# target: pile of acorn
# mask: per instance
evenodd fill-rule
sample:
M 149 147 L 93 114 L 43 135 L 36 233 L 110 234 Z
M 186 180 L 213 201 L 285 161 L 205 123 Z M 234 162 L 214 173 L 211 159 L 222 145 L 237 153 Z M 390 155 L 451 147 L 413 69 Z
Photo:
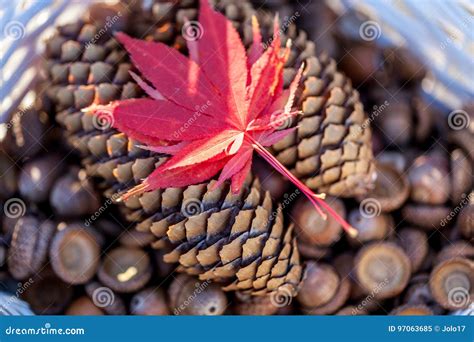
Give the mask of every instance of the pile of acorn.
M 287 221 L 295 223 L 299 248 L 306 265 L 306 274 L 297 297 L 293 299 L 283 294 L 260 297 L 224 293 L 219 285 L 177 273 L 175 265 L 163 263 L 162 256 L 167 250 L 155 251 L 148 245 L 155 239 L 151 234 L 136 231 L 123 220 L 111 201 L 102 197 L 80 167 L 79 159 L 65 145 L 54 121 L 42 88 L 30 92 L 31 104 L 23 105 L 5 125 L 5 135 L 0 134 L 0 202 L 1 206 L 0 257 L 0 314 L 29 312 L 26 302 L 35 314 L 116 314 L 158 315 L 175 314 L 208 315 L 225 314 L 336 314 L 351 315 L 374 314 L 445 314 L 471 308 L 474 295 L 474 201 L 473 182 L 474 152 L 473 109 L 467 103 L 464 109 L 471 123 L 462 128 L 450 126 L 446 114 L 420 93 L 420 84 L 425 72 L 422 64 L 404 50 L 378 48 L 374 43 L 350 40 L 338 31 L 336 24 L 328 43 L 327 38 L 321 44 L 331 50 L 340 68 L 351 78 L 361 95 L 373 130 L 374 154 L 377 160 L 377 179 L 373 188 L 365 197 L 353 201 L 327 197 L 327 202 L 360 233 L 355 239 L 345 235 L 340 225 L 330 217 L 325 222 L 304 197 L 288 198 Z M 264 187 L 284 202 L 292 190 L 290 184 L 258 160 L 255 167 Z M 303 23 L 315 39 L 321 35 L 311 28 L 312 16 L 302 16 Z M 332 15 L 324 11 L 315 10 L 327 22 Z

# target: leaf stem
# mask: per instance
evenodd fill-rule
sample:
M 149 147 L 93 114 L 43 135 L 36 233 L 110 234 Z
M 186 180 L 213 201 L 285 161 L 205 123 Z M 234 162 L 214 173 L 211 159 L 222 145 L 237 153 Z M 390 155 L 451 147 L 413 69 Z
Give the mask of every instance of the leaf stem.
M 310 201 L 321 216 L 325 219 L 327 219 L 327 215 L 322 211 L 321 207 L 331 215 L 343 228 L 350 236 L 355 237 L 359 232 L 347 222 L 323 200 L 325 194 L 316 194 L 296 177 L 282 164 L 263 146 L 250 135 L 246 135 L 259 155 L 261 156 L 281 174 L 291 181 L 295 186 L 303 192 Z

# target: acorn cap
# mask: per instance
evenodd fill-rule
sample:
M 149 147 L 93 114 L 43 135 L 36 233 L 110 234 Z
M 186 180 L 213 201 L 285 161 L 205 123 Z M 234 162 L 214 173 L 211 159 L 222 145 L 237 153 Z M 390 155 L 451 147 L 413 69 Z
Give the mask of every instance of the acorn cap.
M 83 284 L 89 281 L 95 274 L 99 265 L 100 255 L 100 247 L 93 234 L 88 231 L 93 228 L 86 228 L 79 225 L 58 225 L 58 231 L 52 241 L 49 253 L 52 267 L 56 274 L 67 283 L 74 284 Z
M 425 305 L 418 305 L 407 304 L 397 307 L 390 312 L 390 315 L 396 315 L 411 316 L 430 315 L 434 315 L 433 311 L 427 306 Z
M 423 205 L 419 204 L 406 204 L 402 209 L 402 216 L 407 222 L 411 224 L 427 230 L 432 230 L 440 228 L 445 219 L 450 216 L 451 210 L 449 207 L 443 206 Z
M 119 243 L 124 246 L 134 248 L 141 248 L 149 246 L 155 239 L 154 235 L 149 232 L 141 232 L 134 229 L 125 231 L 121 234 L 119 239 Z
M 91 299 L 87 296 L 81 296 L 72 302 L 65 312 L 65 315 L 78 315 L 95 316 L 104 315 L 104 312 L 93 303 Z
M 451 170 L 450 174 L 452 187 L 451 188 L 451 199 L 454 204 L 460 203 L 464 198 L 472 189 L 472 181 L 473 167 L 470 160 L 464 152 L 460 149 L 456 149 L 450 153 L 450 158 Z
M 455 242 L 450 243 L 441 249 L 441 250 L 436 256 L 434 263 L 437 264 L 441 263 L 447 260 L 459 257 L 461 258 L 474 259 L 474 246 L 470 243 L 466 241 L 460 240 Z
M 85 290 L 87 295 L 91 299 L 93 304 L 105 312 L 109 315 L 125 315 L 127 312 L 125 304 L 122 298 L 116 293 L 109 288 L 95 281 L 89 283 L 85 286 Z
M 235 292 L 236 301 L 234 307 L 234 312 L 238 315 L 253 315 L 251 316 L 273 315 L 277 313 L 279 309 L 279 303 L 275 302 L 275 295 L 271 294 L 262 296 L 253 296 L 248 294 L 244 294 L 240 292 Z M 282 303 L 283 305 L 287 303 Z
M 470 200 L 468 205 L 463 208 L 457 219 L 457 223 L 464 238 L 468 240 L 473 241 L 474 237 L 474 192 L 471 192 L 468 197 Z
M 132 298 L 130 302 L 130 310 L 131 314 L 136 315 L 169 315 L 170 312 L 165 294 L 161 289 L 147 288 L 135 294 Z
M 227 298 L 219 285 L 205 281 L 200 281 L 196 278 L 182 274 L 174 278 L 174 279 L 169 288 L 170 307 L 175 315 L 222 315 L 228 306 Z
M 404 204 L 408 197 L 410 192 L 410 185 L 405 174 L 390 164 L 379 162 L 376 165 L 376 172 L 377 176 L 373 188 L 363 197 L 358 197 L 359 203 L 365 199 L 370 198 L 378 202 L 381 212 L 391 212 L 399 208 Z
M 316 307 L 325 305 L 336 295 L 340 282 L 340 278 L 335 269 L 331 265 L 309 261 L 306 265 L 304 277 L 300 285 L 300 289 L 297 298 L 298 302 L 305 307 Z
M 349 316 L 360 315 L 367 315 L 369 314 L 367 310 L 366 310 L 362 307 L 359 308 L 359 307 L 353 305 L 349 305 L 349 306 L 344 307 L 335 313 L 335 315 Z
M 52 237 L 55 231 L 55 227 L 53 223 L 47 220 L 41 223 L 38 218 L 31 216 L 24 216 L 17 221 L 14 228 L 11 244 L 8 253 L 7 263 L 10 273 L 17 279 L 24 279 L 38 272 L 47 258 L 48 248 Z
M 291 212 L 290 216 L 295 225 L 295 230 L 298 237 L 298 241 L 300 241 L 307 245 L 315 245 L 319 247 L 324 247 L 329 246 L 336 242 L 340 239 L 342 231 L 341 225 L 335 220 L 333 216 L 329 215 L 326 220 L 318 213 L 310 201 L 304 197 L 300 197 Z M 333 197 L 327 197 L 325 200 L 328 205 L 337 212 L 340 216 L 344 218 L 346 214 L 344 205 L 342 201 Z
M 415 203 L 434 205 L 440 205 L 446 202 L 449 198 L 451 186 L 448 170 L 448 164 L 446 158 L 439 155 L 436 151 L 429 155 L 422 155 L 415 159 L 412 165 L 409 169 L 408 176 L 411 188 L 410 197 Z
M 118 247 L 107 253 L 99 268 L 98 275 L 99 280 L 105 285 L 109 287 L 114 291 L 127 293 L 136 291 L 142 288 L 151 279 L 152 269 L 150 259 L 147 253 L 140 249 L 125 247 Z
M 332 314 L 342 307 L 346 303 L 350 296 L 351 290 L 351 281 L 347 278 L 343 278 L 340 283 L 338 287 L 337 291 L 331 300 L 322 306 L 316 307 L 304 307 L 303 310 L 306 314 L 317 315 L 327 315 Z
M 375 216 L 369 215 L 365 215 L 361 209 L 353 209 L 348 216 L 348 221 L 358 232 L 357 236 L 353 237 L 347 236 L 348 240 L 354 247 L 368 242 L 382 240 L 393 234 L 394 230 L 394 222 L 392 216 L 389 214 L 380 214 Z
M 435 267 L 431 273 L 430 278 L 430 289 L 437 303 L 446 309 L 455 310 L 468 307 L 472 302 L 472 298 L 474 298 L 474 262 L 464 258 L 453 258 L 445 261 Z
M 426 233 L 417 229 L 413 228 L 404 228 L 397 232 L 397 240 L 399 245 L 401 246 L 408 256 L 411 262 L 412 267 L 412 271 L 415 272 L 420 268 L 428 254 L 429 248 L 428 241 L 428 237 Z
M 27 290 L 23 292 L 22 297 L 28 302 L 35 313 L 39 315 L 54 315 L 62 313 L 69 304 L 72 299 L 74 289 L 56 276 L 50 269 L 46 269 L 31 281 Z
M 401 293 L 407 285 L 411 274 L 411 264 L 409 258 L 401 248 L 393 243 L 387 242 L 380 243 L 376 242 L 369 245 L 361 249 L 356 256 L 355 261 L 355 272 L 358 283 L 365 290 L 366 294 L 373 294 L 374 298 L 379 299 L 383 299 L 393 297 Z

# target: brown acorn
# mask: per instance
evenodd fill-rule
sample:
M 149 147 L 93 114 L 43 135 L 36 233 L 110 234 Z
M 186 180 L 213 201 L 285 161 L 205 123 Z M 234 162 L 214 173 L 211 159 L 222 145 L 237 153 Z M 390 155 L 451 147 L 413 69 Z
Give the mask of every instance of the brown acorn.
M 412 266 L 412 272 L 416 272 L 419 270 L 428 254 L 429 249 L 428 242 L 428 237 L 426 233 L 420 230 L 413 228 L 403 228 L 397 232 L 397 242 L 403 249 L 409 258 Z
M 433 230 L 438 229 L 442 226 L 445 219 L 449 216 L 451 212 L 450 208 L 444 205 L 427 205 L 410 203 L 405 205 L 402 209 L 401 213 L 403 218 L 409 223 L 415 226 L 422 228 L 426 230 Z
M 130 302 L 130 310 L 131 314 L 136 315 L 151 315 L 155 316 L 160 315 L 169 315 L 170 311 L 165 294 L 161 289 L 147 288 L 135 294 L 132 298 Z
M 81 296 L 72 302 L 66 310 L 65 315 L 78 315 L 95 316 L 104 315 L 104 312 L 100 308 L 96 306 L 88 296 Z
M 295 224 L 295 231 L 298 237 L 298 241 L 310 245 L 314 245 L 318 247 L 326 247 L 331 245 L 340 239 L 342 232 L 342 227 L 333 217 L 328 215 L 326 220 L 319 214 L 309 200 L 304 197 L 300 197 L 297 201 L 291 212 L 290 217 Z M 327 197 L 326 201 L 341 217 L 345 218 L 345 208 L 343 202 L 337 198 Z
M 355 275 L 358 282 L 366 294 L 373 294 L 375 299 L 382 299 L 394 297 L 401 293 L 407 286 L 411 273 L 411 265 L 410 260 L 403 250 L 398 246 L 390 242 L 376 242 L 362 248 L 357 254 L 355 260 Z
M 79 171 L 73 168 L 65 175 L 56 180 L 52 189 L 50 197 L 50 202 L 53 209 L 58 216 L 72 218 L 92 214 L 98 210 L 100 206 L 99 196 L 92 184 L 86 177 L 87 177 L 84 171 Z
M 255 316 L 268 315 L 272 315 L 276 314 L 279 310 L 279 303 L 275 301 L 275 295 L 272 294 L 264 296 L 253 296 L 237 292 L 235 293 L 236 301 L 233 307 L 234 311 L 237 315 L 250 315 Z M 281 303 L 283 305 L 287 303 Z
M 472 242 L 474 239 L 474 192 L 471 192 L 465 200 L 470 200 L 469 201 L 462 210 L 457 219 L 457 225 L 459 226 L 461 233 L 465 239 Z
M 0 153 L 0 187 L 2 190 L 0 193 L 0 200 L 2 199 L 6 200 L 13 196 L 17 189 L 18 185 L 18 180 L 17 182 L 18 175 L 18 171 L 16 166 L 13 160 L 7 155 L 1 152 Z
M 34 277 L 27 289 L 22 295 L 24 299 L 28 302 L 35 313 L 39 315 L 56 315 L 61 313 L 66 309 L 73 297 L 73 288 L 60 279 L 49 269 L 44 269 L 38 276 Z
M 101 282 L 115 291 L 121 293 L 127 293 L 134 292 L 144 287 L 151 277 L 152 273 L 151 261 L 147 253 L 140 249 L 125 247 L 117 247 L 106 254 L 99 267 L 98 273 L 98 277 Z
M 469 259 L 474 260 L 474 248 L 473 244 L 463 240 L 458 240 L 460 241 L 450 242 L 444 247 L 441 250 L 436 256 L 434 260 L 434 264 L 439 264 L 447 260 L 455 258 L 465 258 Z
M 7 262 L 10 273 L 17 279 L 21 280 L 34 275 L 41 270 L 43 264 L 46 260 L 50 242 L 55 232 L 55 225 L 49 220 L 42 221 L 37 217 L 29 215 L 20 218 L 16 223 L 14 229 L 11 244 L 9 248 Z
M 303 310 L 304 313 L 314 315 L 325 315 L 332 314 L 338 310 L 346 303 L 350 296 L 351 290 L 351 281 L 347 278 L 341 278 L 341 280 L 336 293 L 330 301 L 321 306 L 313 307 L 307 308 L 309 307 L 304 307 Z
M 391 212 L 401 207 L 408 198 L 410 190 L 410 185 L 403 171 L 399 170 L 387 163 L 379 162 L 376 165 L 376 179 L 373 188 L 363 197 L 358 198 L 360 202 L 363 202 L 365 197 L 366 201 L 371 200 L 376 202 L 382 212 Z
M 92 303 L 103 311 L 110 315 L 126 315 L 126 307 L 124 302 L 122 298 L 116 293 L 111 289 L 105 286 L 98 282 L 94 281 L 89 283 L 85 287 L 85 291 Z
M 430 286 L 431 292 L 437 303 L 446 309 L 451 310 L 466 308 L 471 304 L 474 297 L 474 262 L 468 259 L 462 258 L 453 258 L 445 261 L 437 265 L 432 271 L 430 277 Z
M 148 232 L 142 232 L 132 229 L 133 230 L 128 230 L 121 233 L 119 239 L 119 243 L 124 246 L 129 247 L 144 248 L 150 245 L 155 239 L 154 235 Z
M 309 309 L 322 306 L 328 303 L 333 299 L 337 292 L 341 281 L 340 277 L 334 268 L 330 264 L 317 263 L 313 261 L 306 262 L 305 273 L 297 297 L 298 302 L 304 307 Z
M 384 214 L 374 215 L 366 210 L 370 209 L 362 207 L 351 211 L 348 216 L 348 221 L 353 227 L 357 229 L 358 233 L 357 237 L 348 237 L 349 242 L 353 245 L 356 246 L 372 241 L 383 240 L 392 235 L 394 231 L 394 222 L 392 216 L 389 214 Z
M 43 154 L 25 163 L 22 168 L 18 182 L 18 185 L 21 196 L 26 199 L 33 202 L 43 202 L 48 199 L 54 183 L 64 170 L 64 164 L 59 155 L 51 154 Z
M 451 188 L 451 197 L 452 203 L 457 204 L 463 201 L 472 189 L 473 184 L 472 183 L 473 165 L 465 153 L 460 149 L 456 149 L 450 153 L 450 174 L 452 187 Z
M 87 228 L 77 224 L 66 225 L 60 224 L 58 227 L 58 231 L 52 240 L 49 252 L 51 265 L 56 274 L 67 283 L 74 284 L 83 284 L 89 281 L 95 274 L 99 265 L 100 255 L 100 250 L 99 245 L 93 234 L 89 232 L 92 228 Z
M 434 153 L 430 155 L 423 155 L 416 158 L 409 170 L 408 177 L 411 187 L 410 197 L 416 203 L 432 205 L 442 205 L 447 201 L 450 195 L 451 184 L 449 176 L 447 159 L 439 154 Z
M 226 309 L 228 305 L 227 299 L 224 293 L 221 289 L 219 285 L 206 281 L 200 281 L 193 277 L 184 274 L 180 274 L 171 282 L 169 289 L 170 307 L 175 315 L 222 315 Z
M 434 315 L 433 311 L 428 307 L 424 305 L 418 305 L 407 304 L 397 307 L 390 312 L 390 315 L 399 315 L 397 316 L 404 315 L 412 316 L 427 315 Z

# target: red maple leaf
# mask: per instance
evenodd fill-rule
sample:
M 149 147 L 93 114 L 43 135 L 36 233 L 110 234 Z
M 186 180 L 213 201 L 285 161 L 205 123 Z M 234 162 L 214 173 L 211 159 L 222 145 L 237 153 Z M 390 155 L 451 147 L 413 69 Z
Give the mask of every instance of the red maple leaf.
M 226 17 L 212 9 L 207 0 L 200 0 L 199 27 L 202 38 L 198 40 L 187 39 L 189 57 L 181 54 L 175 49 L 164 44 L 134 39 L 122 33 L 117 33 L 117 38 L 124 46 L 130 55 L 133 63 L 147 81 L 132 73 L 134 79 L 150 97 L 118 101 L 105 106 L 93 106 L 86 110 L 96 113 L 113 115 L 115 128 L 133 138 L 146 144 L 143 148 L 172 155 L 170 159 L 156 169 L 139 185 L 127 192 L 123 198 L 160 188 L 180 187 L 203 182 L 219 174 L 215 187 L 230 179 L 232 192 L 238 193 L 251 167 L 254 150 L 292 182 L 304 193 L 323 216 L 320 206 L 336 218 L 349 233 L 355 234 L 355 230 L 348 224 L 323 201 L 324 195 L 316 195 L 284 167 L 266 148 L 293 132 L 295 128 L 279 130 L 279 126 L 299 113 L 292 108 L 296 93 L 304 68 L 302 64 L 289 89 L 283 90 L 283 69 L 290 52 L 290 40 L 285 48 L 281 47 L 278 16 L 275 20 L 272 44 L 264 52 L 261 43 L 262 39 L 256 18 L 252 19 L 253 33 L 253 42 L 248 55 L 237 31 Z

